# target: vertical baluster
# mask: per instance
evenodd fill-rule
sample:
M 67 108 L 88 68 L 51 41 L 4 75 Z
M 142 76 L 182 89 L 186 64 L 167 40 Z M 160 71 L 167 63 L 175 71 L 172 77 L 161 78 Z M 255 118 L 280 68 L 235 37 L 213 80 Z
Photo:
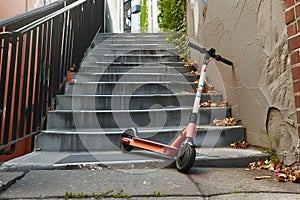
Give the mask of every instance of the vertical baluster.
M 7 67 L 8 63 L 9 47 L 9 43 L 7 38 L 3 38 L 2 42 L 2 46 L 3 45 L 1 50 L 2 54 L 1 70 L 0 87 L 0 107 L 1 111 L 0 120 L 1 125 L 0 129 L 1 139 L 0 137 L 1 144 L 5 144 L 4 141 L 7 141 L 6 137 L 8 137 L 8 131 L 6 130 L 4 125 L 5 123 L 6 106 L 5 103 L 4 105 L 6 96 L 5 95 L 5 87 L 7 79 L 7 75 L 9 68 Z
M 8 60 L 8 64 L 9 70 L 8 68 L 7 75 L 8 79 L 6 83 L 7 83 L 5 88 L 6 104 L 5 120 L 4 129 L 4 136 L 5 134 L 4 143 L 6 144 L 12 140 L 12 120 L 14 111 L 13 104 L 12 99 L 13 101 L 14 80 L 15 72 L 16 49 L 16 40 L 15 36 L 10 38 L 9 50 L 10 56 Z

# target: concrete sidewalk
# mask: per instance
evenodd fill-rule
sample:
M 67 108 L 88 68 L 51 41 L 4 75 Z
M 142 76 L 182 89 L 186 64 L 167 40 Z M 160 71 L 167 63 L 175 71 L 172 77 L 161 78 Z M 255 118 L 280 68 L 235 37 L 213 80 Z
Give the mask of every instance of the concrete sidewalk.
M 111 199 L 122 199 L 126 198 L 135 199 L 159 199 L 166 200 L 173 199 L 177 200 L 182 199 L 207 199 L 211 200 L 218 199 L 262 199 L 266 200 L 281 199 L 300 199 L 300 185 L 296 183 L 281 183 L 274 181 L 275 173 L 270 171 L 262 170 L 246 171 L 245 168 L 200 168 L 196 167 L 191 169 L 189 174 L 181 174 L 175 169 L 129 169 L 107 168 L 92 170 L 32 170 L 26 173 L 20 172 L 0 172 L 1 190 L 0 199 L 64 199 L 66 193 L 83 194 L 88 196 L 82 199 L 91 199 L 106 194 L 106 198 Z M 271 178 L 260 180 L 255 180 L 254 177 L 270 174 Z
M 109 167 L 116 167 L 132 165 L 137 166 L 149 164 L 151 165 L 155 164 L 162 168 L 166 167 L 174 163 L 174 159 L 155 153 L 143 150 L 135 150 L 129 153 L 123 153 L 119 150 L 114 151 L 90 152 L 61 152 L 41 151 L 37 151 L 18 158 L 16 158 L 4 163 L 0 167 L 0 171 L 15 171 L 42 170 L 69 169 L 71 165 L 74 167 L 85 164 Z M 221 148 L 196 148 L 197 154 L 196 159 L 194 163 L 194 167 L 246 167 L 250 162 L 268 159 L 269 155 L 261 152 L 261 151 L 253 149 L 236 149 L 223 147 Z

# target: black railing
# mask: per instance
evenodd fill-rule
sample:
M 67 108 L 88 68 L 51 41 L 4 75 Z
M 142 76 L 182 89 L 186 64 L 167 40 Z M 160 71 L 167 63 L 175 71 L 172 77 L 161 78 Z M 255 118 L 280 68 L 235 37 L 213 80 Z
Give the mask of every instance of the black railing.
M 0 154 L 12 154 L 15 149 L 16 143 L 38 133 L 45 128 L 47 112 L 53 104 L 56 95 L 62 93 L 64 89 L 64 84 L 70 69 L 79 65 L 87 49 L 91 44 L 96 34 L 101 31 L 104 23 L 104 1 L 100 0 L 64 0 L 32 12 L 4 21 L 0 25 L 0 124 Z

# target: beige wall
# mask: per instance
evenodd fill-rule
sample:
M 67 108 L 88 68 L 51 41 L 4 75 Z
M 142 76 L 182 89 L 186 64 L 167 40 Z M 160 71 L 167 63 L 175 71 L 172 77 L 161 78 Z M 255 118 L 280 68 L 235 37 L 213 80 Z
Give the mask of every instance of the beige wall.
M 40 7 L 44 5 L 45 2 L 46 6 L 48 4 L 56 1 L 58 0 L 1 0 L 0 3 L 0 11 L 1 9 L 0 16 L 0 21 L 18 15 Z
M 219 91 L 223 93 L 230 104 L 233 105 L 233 114 L 235 118 L 240 119 L 242 124 L 247 128 L 247 141 L 252 144 L 261 146 L 270 147 L 269 138 L 264 134 L 268 131 L 274 148 L 280 156 L 287 163 L 291 163 L 299 159 L 299 139 L 296 127 L 296 123 L 295 106 L 290 61 L 288 56 L 287 39 L 285 21 L 285 0 L 228 0 L 224 1 L 216 0 L 208 0 L 208 4 L 205 6 L 202 0 L 200 1 L 200 6 L 197 5 L 198 0 L 187 0 L 189 35 L 207 48 L 212 47 L 216 48 L 218 52 L 234 62 L 235 64 L 234 70 L 220 63 L 216 63 L 217 67 L 208 70 L 208 78 Z M 193 57 L 196 58 L 196 54 L 193 51 Z
M 113 28 L 112 32 L 117 33 L 123 32 L 123 1 L 117 0 L 106 0 L 106 3 L 110 12 L 110 15 L 111 19 L 110 19 L 112 23 L 112 28 Z

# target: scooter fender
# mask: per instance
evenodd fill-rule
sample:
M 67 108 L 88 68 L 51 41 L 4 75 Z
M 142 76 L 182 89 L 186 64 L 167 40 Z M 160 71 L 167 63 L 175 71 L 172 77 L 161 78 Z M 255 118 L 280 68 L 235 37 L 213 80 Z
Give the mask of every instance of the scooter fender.
M 183 155 L 186 150 L 188 146 L 196 148 L 196 144 L 195 146 L 193 138 L 189 137 L 187 137 L 182 143 L 179 148 L 178 151 L 177 158 Z

